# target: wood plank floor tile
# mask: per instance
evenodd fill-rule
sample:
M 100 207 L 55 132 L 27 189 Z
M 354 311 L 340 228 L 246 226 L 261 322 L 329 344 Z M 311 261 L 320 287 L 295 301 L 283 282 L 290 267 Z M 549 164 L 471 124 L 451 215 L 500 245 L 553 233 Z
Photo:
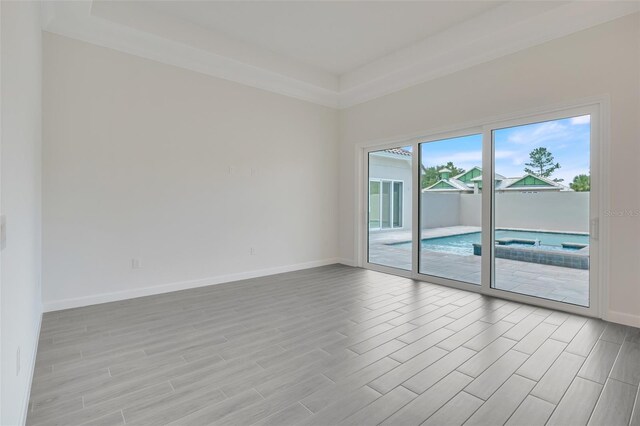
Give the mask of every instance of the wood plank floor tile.
M 308 410 L 300 403 L 296 403 L 254 424 L 254 426 L 293 426 L 301 423 L 310 417 L 312 413 Z
M 530 395 L 529 394 L 522 403 L 506 423 L 507 426 L 520 426 L 524 425 L 531 426 L 544 426 L 555 408 L 555 405 Z
M 399 386 L 388 393 L 382 396 L 367 406 L 356 413 L 348 417 L 339 424 L 341 425 L 360 426 L 366 424 L 379 424 L 411 401 L 416 398 L 416 394 L 401 386 Z
M 638 387 L 630 384 L 618 381 L 610 378 L 605 385 L 598 402 L 589 421 L 589 425 L 595 425 L 621 426 L 629 424 L 633 408 L 638 391 Z
M 27 425 L 247 425 L 383 425 L 542 424 L 548 419 L 548 425 L 623 424 L 640 425 L 638 384 L 640 380 L 640 329 L 526 305 L 359 268 L 332 265 L 258 278 L 44 314 L 27 416 Z
M 561 399 L 568 388 L 584 362 L 585 358 L 574 354 L 563 352 L 556 360 L 533 389 L 532 394 L 533 395 L 552 403 L 557 404 Z
M 484 401 L 463 391 L 461 391 L 424 422 L 422 426 L 441 426 L 445 425 L 450 426 L 456 426 L 464 424 L 477 409 L 484 404 Z
M 469 376 L 476 378 L 486 370 L 490 366 L 499 359 L 517 343 L 512 340 L 500 337 L 488 345 L 470 359 L 456 369 Z
M 605 383 L 618 356 L 621 346 L 622 345 L 604 340 L 599 340 L 589 355 L 578 373 L 578 376 L 603 384 Z
M 525 362 L 515 373 L 536 381 L 539 381 L 548 369 L 567 346 L 565 343 L 550 339 L 542 344 Z
M 382 425 L 402 425 L 409 424 L 416 425 L 422 423 L 462 390 L 472 379 L 464 374 L 454 371 L 448 375 L 432 387 L 399 410 L 385 421 Z
M 514 350 L 510 350 L 489 367 L 464 389 L 465 391 L 479 398 L 486 400 L 512 376 L 515 371 L 527 360 L 528 356 L 520 352 Z
M 419 372 L 404 382 L 403 386 L 416 393 L 421 394 L 473 356 L 477 353 L 470 349 L 464 347 L 460 347 L 444 356 L 428 367 Z
M 549 426 L 579 426 L 586 425 L 603 389 L 603 385 L 578 377 L 576 377 L 557 406 L 547 424 Z
M 640 385 L 640 343 L 634 343 L 629 341 L 625 341 L 620 349 L 620 351 L 611 372 L 611 378 L 636 386 Z
M 536 382 L 513 374 L 464 424 L 469 426 L 474 425 L 480 426 L 505 424 L 529 393 L 534 386 Z

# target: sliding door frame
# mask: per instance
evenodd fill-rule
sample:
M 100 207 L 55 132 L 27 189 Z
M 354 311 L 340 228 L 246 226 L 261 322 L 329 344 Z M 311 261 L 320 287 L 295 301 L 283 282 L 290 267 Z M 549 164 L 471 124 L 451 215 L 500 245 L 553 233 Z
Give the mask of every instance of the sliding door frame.
M 450 127 L 421 132 L 410 136 L 360 143 L 355 146 L 355 187 L 357 208 L 354 213 L 356 266 L 404 277 L 546 308 L 606 319 L 608 310 L 609 218 L 605 213 L 611 208 L 608 190 L 610 138 L 610 102 L 608 94 L 572 102 L 543 107 Z M 556 301 L 518 294 L 492 288 L 493 238 L 494 187 L 493 170 L 494 145 L 491 130 L 507 127 L 583 115 L 591 115 L 590 146 L 592 187 L 590 193 L 590 304 L 588 308 Z M 482 246 L 491 248 L 490 253 L 482 257 L 482 279 L 481 286 L 419 273 L 419 210 L 420 194 L 419 181 L 420 161 L 419 144 L 478 133 L 483 134 L 483 188 L 492 188 L 482 192 Z M 413 147 L 412 164 L 412 267 L 410 271 L 374 264 L 368 262 L 368 212 L 369 152 L 409 145 Z
M 410 278 L 414 278 L 415 261 L 413 254 L 416 245 L 413 236 L 415 219 L 413 214 L 415 206 L 415 197 L 413 191 L 416 180 L 415 173 L 411 173 L 411 180 L 412 190 L 410 199 L 412 212 L 411 219 L 412 250 L 412 269 L 408 270 L 386 266 L 369 262 L 369 234 L 371 230 L 369 227 L 369 183 L 370 177 L 369 172 L 370 154 L 379 151 L 387 149 L 409 146 L 413 146 L 414 140 L 405 140 L 367 146 L 359 146 L 356 153 L 360 155 L 359 162 L 362 165 L 355 170 L 361 169 L 361 173 L 356 173 L 356 178 L 358 182 L 357 188 L 361 188 L 361 183 L 364 182 L 366 190 L 356 191 L 362 195 L 359 198 L 360 206 L 357 219 L 358 229 L 361 229 L 361 235 L 356 244 L 357 251 L 360 252 L 360 258 L 357 266 L 377 271 Z M 403 182 L 403 190 L 406 183 L 405 181 L 373 177 L 372 180 L 382 180 Z M 411 170 L 413 171 L 415 167 L 415 155 L 412 155 Z M 403 218 L 403 229 L 406 225 Z M 363 230 L 362 223 L 366 224 Z M 378 229 L 384 232 L 382 228 Z M 392 230 L 397 228 L 389 228 Z
M 381 217 L 382 218 L 383 205 L 382 196 L 382 186 L 383 182 L 389 182 L 391 186 L 390 191 L 390 226 L 388 227 L 382 227 L 382 219 L 380 219 L 380 226 L 376 228 L 368 228 L 375 230 L 387 230 L 400 229 L 404 227 L 404 219 L 400 213 L 402 226 L 398 227 L 393 226 L 394 220 L 396 217 L 394 209 L 396 205 L 395 201 L 393 198 L 396 183 L 402 183 L 402 188 L 404 191 L 404 187 L 405 181 L 396 179 L 376 178 L 370 178 L 367 197 L 370 197 L 370 185 L 372 182 L 376 182 L 380 183 L 380 195 L 379 206 Z M 367 206 L 368 210 L 370 207 L 370 203 Z M 401 196 L 403 197 L 402 201 L 404 201 L 404 194 Z M 369 202 L 371 200 L 368 198 Z
M 604 190 L 608 173 L 603 173 L 604 161 L 602 125 L 602 104 L 591 104 L 535 114 L 528 114 L 515 118 L 499 121 L 495 121 L 483 126 L 483 187 L 489 190 L 482 190 L 482 246 L 490 249 L 482 251 L 482 293 L 491 296 L 504 298 L 524 303 L 596 317 L 602 316 L 603 308 L 602 300 L 604 292 L 602 288 L 606 281 L 603 275 L 602 242 L 607 241 L 608 227 L 602 227 L 605 218 L 604 209 Z M 495 144 L 493 135 L 496 130 L 575 117 L 590 114 L 590 165 L 591 185 L 589 199 L 589 306 L 585 307 L 554 300 L 494 288 L 495 278 L 494 234 L 495 226 L 495 195 L 494 164 Z

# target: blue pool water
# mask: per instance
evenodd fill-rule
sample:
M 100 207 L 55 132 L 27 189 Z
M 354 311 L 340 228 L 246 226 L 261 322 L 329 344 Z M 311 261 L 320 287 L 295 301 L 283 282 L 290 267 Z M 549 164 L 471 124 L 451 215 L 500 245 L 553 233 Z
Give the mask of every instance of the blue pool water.
M 496 240 L 507 239 L 538 240 L 540 248 L 546 250 L 574 251 L 578 248 L 567 248 L 562 246 L 563 243 L 570 243 L 584 245 L 589 245 L 589 236 L 581 234 L 539 232 L 529 231 L 496 230 Z M 473 243 L 480 243 L 481 236 L 481 232 L 470 233 L 443 237 L 424 239 L 421 242 L 422 249 L 441 252 L 463 255 L 473 255 Z M 519 244 L 514 242 L 507 245 L 511 247 L 533 247 L 529 244 Z M 411 243 L 399 243 L 408 247 Z

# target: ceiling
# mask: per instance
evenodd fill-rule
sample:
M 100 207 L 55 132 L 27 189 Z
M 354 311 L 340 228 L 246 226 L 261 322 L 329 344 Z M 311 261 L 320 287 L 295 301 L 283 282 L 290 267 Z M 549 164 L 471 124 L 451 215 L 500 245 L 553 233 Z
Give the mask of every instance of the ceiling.
M 85 1 L 43 1 L 43 26 L 44 30 L 162 62 L 320 104 L 338 108 L 347 107 L 581 30 L 640 10 L 639 1 L 519 1 L 295 1 Z
M 332 73 L 341 74 L 348 72 L 487 11 L 505 2 L 490 1 L 374 2 L 218 2 L 164 1 L 144 3 L 146 6 L 228 36 L 290 57 Z

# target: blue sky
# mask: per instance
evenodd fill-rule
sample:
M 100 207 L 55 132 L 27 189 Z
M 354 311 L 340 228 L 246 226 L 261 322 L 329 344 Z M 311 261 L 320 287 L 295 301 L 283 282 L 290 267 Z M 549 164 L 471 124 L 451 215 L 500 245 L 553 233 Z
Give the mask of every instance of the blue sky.
M 545 147 L 554 155 L 554 161 L 560 163 L 561 167 L 550 178 L 563 178 L 565 184 L 570 183 L 577 174 L 589 174 L 590 123 L 589 115 L 502 129 L 495 131 L 495 146 L 496 172 L 507 177 L 516 177 L 524 174 L 525 163 L 529 162 L 529 152 L 538 147 Z M 482 134 L 462 137 L 427 143 L 422 146 L 422 162 L 427 167 L 444 164 L 451 160 L 457 166 L 467 170 L 476 165 L 482 167 Z

